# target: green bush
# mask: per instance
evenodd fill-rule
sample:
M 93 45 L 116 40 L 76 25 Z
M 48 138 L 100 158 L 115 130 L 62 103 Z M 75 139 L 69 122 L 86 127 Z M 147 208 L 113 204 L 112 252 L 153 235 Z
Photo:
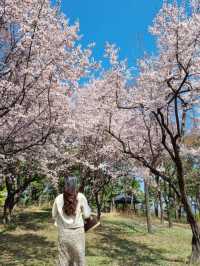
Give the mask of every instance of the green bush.
M 199 222 L 200 222 L 200 214 L 196 214 L 195 217 L 196 221 Z
M 0 191 L 0 206 L 3 206 L 4 204 L 7 193 L 6 188 L 5 188 L 1 190 Z

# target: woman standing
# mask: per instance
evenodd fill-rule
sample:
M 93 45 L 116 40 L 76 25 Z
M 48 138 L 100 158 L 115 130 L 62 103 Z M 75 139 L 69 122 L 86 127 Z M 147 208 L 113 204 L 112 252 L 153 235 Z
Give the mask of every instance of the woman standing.
M 84 223 L 84 219 L 90 218 L 91 212 L 86 197 L 82 193 L 78 193 L 77 186 L 77 182 L 76 177 L 69 176 L 65 178 L 65 183 L 64 190 L 63 194 L 58 195 L 55 200 L 53 205 L 52 212 L 52 216 L 58 229 L 58 253 L 59 251 L 58 260 L 58 266 L 85 266 L 85 240 Z

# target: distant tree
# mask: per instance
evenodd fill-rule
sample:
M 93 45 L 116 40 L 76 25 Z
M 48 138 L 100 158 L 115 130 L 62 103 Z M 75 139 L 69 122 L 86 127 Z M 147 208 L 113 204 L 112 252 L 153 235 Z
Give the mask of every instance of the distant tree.
M 19 161 L 18 159 L 7 164 L 4 169 L 5 183 L 7 194 L 6 198 L 5 199 L 3 211 L 3 218 L 5 223 L 7 223 L 11 221 L 11 217 L 14 206 L 18 203 L 22 196 L 24 192 L 32 182 L 42 180 L 40 179 L 45 178 L 44 174 L 42 174 L 41 165 L 32 157 L 33 158 L 30 157 L 26 159 L 28 160 Z

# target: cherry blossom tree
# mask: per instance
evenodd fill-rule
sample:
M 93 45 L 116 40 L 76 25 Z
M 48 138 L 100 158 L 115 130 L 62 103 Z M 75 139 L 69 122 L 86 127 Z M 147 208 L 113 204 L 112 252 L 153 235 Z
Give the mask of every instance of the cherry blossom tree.
M 112 120 L 110 120 L 109 133 L 122 144 L 124 152 L 128 154 L 134 159 L 139 161 L 146 167 L 150 169 L 151 173 L 160 176 L 166 181 L 170 182 L 173 188 L 180 197 L 186 213 L 188 222 L 192 230 L 192 251 L 191 262 L 200 262 L 200 229 L 189 202 L 186 184 L 186 179 L 187 173 L 184 168 L 183 161 L 183 140 L 188 131 L 186 124 L 188 121 L 192 126 L 191 117 L 191 110 L 199 105 L 199 53 L 200 47 L 199 22 L 199 1 L 190 1 L 191 9 L 179 7 L 175 4 L 165 3 L 155 19 L 153 25 L 150 29 L 157 39 L 159 54 L 153 57 L 146 57 L 139 62 L 140 73 L 130 94 L 128 95 L 130 104 L 126 105 L 127 99 L 117 100 L 118 107 L 127 111 L 127 115 L 131 110 L 133 113 L 134 126 L 129 125 L 135 134 L 137 142 L 134 142 L 134 138 L 127 138 L 126 131 L 120 135 L 114 127 L 112 129 Z M 159 164 L 156 159 L 160 152 L 163 156 L 167 156 L 173 163 L 176 171 L 177 187 L 173 183 L 171 179 L 159 168 Z M 121 90 L 121 86 L 118 82 L 117 90 Z M 135 144 L 139 142 L 138 147 Z M 148 158 L 148 154 L 152 155 Z
M 5 180 L 5 185 L 7 192 L 6 198 L 4 203 L 3 214 L 3 220 L 5 224 L 11 221 L 12 213 L 15 206 L 19 201 L 21 197 L 24 192 L 32 182 L 40 180 L 46 178 L 45 172 L 42 165 L 40 161 L 37 153 L 33 153 L 29 152 L 24 154 L 23 158 L 19 158 L 19 156 L 13 157 L 6 161 L 3 166 L 2 174 Z
M 43 175 L 51 176 L 52 172 L 48 168 L 48 159 L 54 155 L 58 151 L 54 141 L 60 136 L 68 132 L 70 121 L 69 99 L 72 92 L 78 88 L 79 81 L 82 77 L 86 77 L 95 64 L 90 62 L 91 50 L 91 46 L 84 49 L 78 44 L 80 38 L 78 34 L 79 28 L 78 22 L 71 26 L 68 19 L 60 12 L 58 5 L 52 6 L 51 1 L 47 0 L 1 0 L 0 5 L 0 123 L 0 163 L 1 169 L 0 174 L 1 178 L 7 186 L 8 194 L 4 208 L 4 216 L 7 216 L 7 209 L 11 212 L 15 204 L 26 187 L 35 177 L 38 171 Z M 20 178 L 20 165 L 37 165 L 38 169 L 31 167 L 27 173 L 27 178 L 20 180 L 20 187 L 16 187 L 16 180 Z
M 87 72 L 91 66 L 89 59 L 91 52 L 89 48 L 82 51 L 81 46 L 76 44 L 79 39 L 78 33 L 79 25 L 77 24 L 70 26 L 67 19 L 59 10 L 57 6 L 53 7 L 49 0 L 27 0 L 21 1 L 10 0 L 4 1 L 2 0 L 0 4 L 0 75 L 1 82 L 0 87 L 0 153 L 7 156 L 38 145 L 43 145 L 51 134 L 55 132 L 58 127 L 67 127 L 67 119 L 68 107 L 67 98 L 71 91 L 77 88 L 79 79 L 87 74 Z
M 131 83 L 129 80 L 130 76 L 130 72 L 127 68 L 125 61 L 119 62 L 118 57 L 118 49 L 112 45 L 107 45 L 106 53 L 110 58 L 111 67 L 108 71 L 104 72 L 100 78 L 90 83 L 86 89 L 88 99 L 88 113 L 87 120 L 88 124 L 98 125 L 100 123 L 108 133 L 112 136 L 115 141 L 115 148 L 119 148 L 123 152 L 139 163 L 141 166 L 149 169 L 151 174 L 159 177 L 169 184 L 183 204 L 192 232 L 192 251 L 191 262 L 200 262 L 200 229 L 190 205 L 186 183 L 187 170 L 184 168 L 183 159 L 186 153 L 184 140 L 191 128 L 193 122 L 192 113 L 199 106 L 199 88 L 200 36 L 199 32 L 200 24 L 199 1 L 190 1 L 190 7 L 179 6 L 165 1 L 161 9 L 155 19 L 150 31 L 156 36 L 158 52 L 156 56 L 145 56 L 139 63 L 139 76 Z M 166 159 L 171 161 L 174 167 L 175 173 L 175 177 L 168 176 L 162 164 Z M 198 133 L 198 125 L 196 130 Z
M 130 169 L 130 166 L 123 157 L 118 151 L 114 152 L 107 147 L 109 147 L 108 138 L 110 138 L 107 133 L 102 136 L 100 135 L 85 136 L 83 139 L 80 139 L 78 150 L 76 157 L 75 164 L 79 166 L 80 176 L 80 190 L 87 192 L 90 200 L 94 200 L 97 208 L 97 215 L 98 219 L 100 219 L 103 200 L 102 200 L 108 185 L 113 184 L 117 181 L 120 176 L 127 175 Z
M 90 86 L 85 86 L 88 88 L 81 88 L 77 90 L 76 97 L 74 95 L 74 102 L 70 104 L 71 108 L 71 116 L 68 133 L 67 135 L 63 135 L 62 139 L 65 140 L 58 148 L 59 154 L 52 158 L 52 164 L 55 168 L 52 177 L 57 176 L 57 184 L 59 177 L 55 173 L 56 171 L 59 175 L 60 170 L 69 172 L 71 168 L 78 168 L 80 173 L 80 189 L 84 190 L 87 187 L 90 191 L 90 195 L 96 202 L 98 212 L 98 216 L 100 219 L 101 211 L 101 202 L 100 198 L 105 188 L 109 183 L 114 181 L 117 177 L 124 174 L 124 159 L 121 152 L 118 151 L 113 144 L 116 142 L 104 129 L 102 121 L 96 119 L 96 114 L 91 107 L 93 94 L 91 94 Z

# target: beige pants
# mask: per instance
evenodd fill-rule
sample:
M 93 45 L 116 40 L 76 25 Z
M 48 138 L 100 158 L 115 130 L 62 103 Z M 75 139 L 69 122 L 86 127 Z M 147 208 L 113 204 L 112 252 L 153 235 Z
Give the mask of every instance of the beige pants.
M 58 241 L 58 253 L 59 251 L 58 257 L 58 261 L 57 265 L 60 266 L 85 266 L 85 233 L 83 228 L 78 228 L 76 229 L 63 229 L 59 230 Z

